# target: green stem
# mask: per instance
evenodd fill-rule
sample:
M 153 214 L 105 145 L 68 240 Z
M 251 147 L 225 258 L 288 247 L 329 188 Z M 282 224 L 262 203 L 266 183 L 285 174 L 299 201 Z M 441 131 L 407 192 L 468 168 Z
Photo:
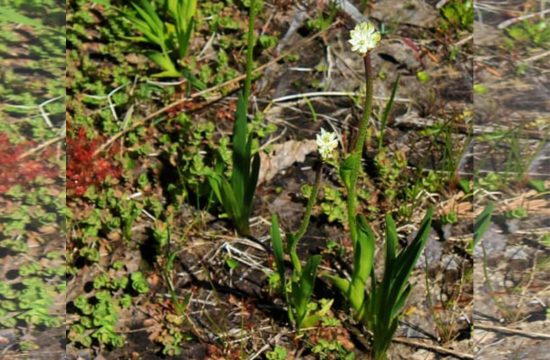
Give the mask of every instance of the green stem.
M 356 187 L 359 176 L 363 149 L 365 144 L 370 116 L 372 111 L 373 89 L 373 71 L 371 61 L 370 53 L 367 53 L 364 57 L 364 61 L 366 80 L 366 89 L 365 104 L 363 116 L 359 125 L 359 129 L 356 140 L 354 149 L 351 155 L 354 156 L 354 162 L 351 170 L 350 183 L 347 202 L 348 208 L 348 223 L 350 228 L 353 246 L 355 247 L 357 236 L 356 222 L 357 204 L 357 194 Z
M 254 31 L 254 26 L 256 14 L 256 0 L 251 0 L 250 4 L 249 17 L 249 23 L 247 43 L 247 52 L 246 75 L 244 87 L 244 98 L 247 102 L 251 93 L 252 74 L 253 68 L 253 54 L 255 42 Z
M 322 163 L 320 163 L 317 169 L 315 181 L 310 193 L 303 220 L 298 231 L 290 236 L 288 247 L 288 251 L 296 274 L 301 274 L 302 270 L 302 266 L 297 253 L 297 245 L 299 241 L 305 234 L 308 228 L 312 212 L 313 207 L 316 202 L 319 189 L 321 184 L 322 174 Z
M 322 176 L 322 170 L 323 164 L 322 166 L 322 162 L 317 168 L 315 179 L 315 182 L 313 186 L 309 195 L 308 201 L 304 217 L 300 227 L 295 234 L 295 242 L 297 243 L 305 234 L 308 228 L 313 208 L 316 202 L 319 189 L 321 184 Z

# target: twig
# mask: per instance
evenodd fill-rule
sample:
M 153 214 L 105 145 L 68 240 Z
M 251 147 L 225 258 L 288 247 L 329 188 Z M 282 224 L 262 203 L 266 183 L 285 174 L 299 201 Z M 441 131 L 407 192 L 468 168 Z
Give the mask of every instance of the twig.
M 540 12 L 536 13 L 529 14 L 507 20 L 501 23 L 496 27 L 499 29 L 503 29 L 513 24 L 526 19 L 538 16 L 542 16 L 540 17 L 543 18 L 545 14 L 550 12 L 550 9 L 547 9 Z
M 330 92 L 329 90 L 325 92 L 314 92 L 298 94 L 294 94 L 280 97 L 272 100 L 273 103 L 279 103 L 299 99 L 321 97 L 345 97 L 360 96 L 360 94 L 353 92 L 334 91 Z M 399 102 L 408 103 L 412 102 L 412 99 L 402 98 L 397 98 L 393 101 Z M 374 96 L 374 99 L 379 100 L 389 100 L 385 97 Z
M 84 96 L 91 98 L 100 100 L 105 99 L 107 99 L 109 107 L 114 118 L 116 122 L 117 121 L 119 120 L 115 109 L 115 105 L 111 99 L 114 94 L 126 86 L 127 85 L 122 85 L 114 89 L 106 95 L 105 96 L 84 94 Z
M 105 150 L 114 142 L 122 136 L 127 133 L 134 130 L 171 109 L 179 105 L 225 87 L 240 82 L 247 76 L 243 74 L 232 79 L 208 89 L 195 93 L 188 97 L 177 100 L 150 114 L 138 121 L 134 122 L 134 124 L 126 129 L 124 129 L 115 134 L 94 152 L 93 156 L 96 156 Z M 329 28 L 319 32 L 310 37 L 299 42 L 289 50 L 266 63 L 254 69 L 252 73 L 257 73 L 276 63 L 291 53 L 291 51 L 318 37 L 325 32 L 329 30 L 332 26 Z M 224 96 L 219 96 L 216 98 L 206 103 L 205 106 L 201 106 L 201 109 L 220 100 Z
M 257 358 L 264 352 L 268 350 L 273 344 L 277 344 L 282 336 L 286 334 L 283 333 L 280 333 L 271 339 L 269 339 L 267 343 L 259 350 L 249 358 L 247 359 L 249 360 L 253 360 Z
M 63 136 L 59 136 L 51 139 L 43 143 L 32 149 L 31 149 L 19 156 L 19 159 L 23 159 L 32 155 L 51 145 L 56 143 L 66 138 L 63 134 Z
M 450 355 L 460 359 L 474 359 L 474 356 L 471 354 L 464 353 L 453 350 L 436 345 L 432 345 L 422 342 L 400 337 L 396 337 L 391 341 L 398 343 L 410 346 L 417 347 L 443 354 Z
M 521 330 L 498 326 L 486 324 L 479 323 L 479 321 L 476 321 L 474 327 L 478 329 L 495 332 L 498 332 L 510 335 L 517 335 L 532 338 L 546 339 L 550 339 L 550 334 L 539 333 L 535 332 Z
M 48 127 L 52 128 L 54 127 L 48 115 L 50 115 L 45 111 L 44 107 L 50 103 L 55 101 L 61 98 L 63 98 L 63 96 L 57 96 L 57 97 L 47 100 L 38 105 L 31 105 L 33 106 L 24 105 L 4 104 L 5 106 L 22 109 L 33 109 L 37 108 L 39 111 L 44 120 Z
M 523 63 L 527 63 L 536 61 L 544 58 L 550 55 L 550 49 L 549 51 L 545 51 L 541 53 L 535 55 L 524 60 L 523 59 Z

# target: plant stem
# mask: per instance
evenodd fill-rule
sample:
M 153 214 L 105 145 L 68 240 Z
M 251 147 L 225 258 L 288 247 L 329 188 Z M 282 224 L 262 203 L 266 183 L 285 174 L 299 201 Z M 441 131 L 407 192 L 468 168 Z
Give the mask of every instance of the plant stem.
M 250 4 L 249 17 L 249 23 L 247 43 L 247 52 L 246 75 L 244 87 L 244 98 L 247 102 L 251 93 L 252 74 L 253 68 L 253 52 L 255 43 L 254 30 L 254 26 L 256 14 L 256 0 L 251 0 Z
M 312 212 L 313 207 L 316 202 L 318 193 L 322 180 L 322 170 L 323 166 L 322 163 L 317 166 L 316 176 L 315 177 L 315 182 L 313 186 L 309 195 L 308 201 L 304 217 L 300 227 L 295 234 L 295 242 L 297 243 L 305 234 L 308 228 Z
M 354 249 L 357 238 L 356 220 L 357 204 L 357 196 L 356 187 L 360 171 L 362 154 L 366 139 L 370 115 L 372 111 L 373 89 L 373 71 L 371 61 L 370 53 L 367 53 L 364 57 L 364 61 L 366 81 L 366 91 L 364 111 L 363 116 L 359 125 L 359 130 L 357 135 L 354 149 L 351 155 L 354 156 L 354 161 L 351 172 L 347 203 L 348 203 L 348 222 L 350 229 Z

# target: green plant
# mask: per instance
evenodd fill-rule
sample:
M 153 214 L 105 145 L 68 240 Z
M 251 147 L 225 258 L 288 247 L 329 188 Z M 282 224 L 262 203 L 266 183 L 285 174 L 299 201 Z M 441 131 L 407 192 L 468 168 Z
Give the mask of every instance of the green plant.
M 528 217 L 528 211 L 527 209 L 522 207 L 518 207 L 518 208 L 513 209 L 505 212 L 505 216 L 508 218 L 513 219 L 524 219 Z
M 383 186 L 385 199 L 390 203 L 392 203 L 398 194 L 397 190 L 399 187 L 399 180 L 403 178 L 404 170 L 406 170 L 407 162 L 405 152 L 398 150 L 394 152 L 389 152 L 383 149 L 377 153 L 374 160 L 380 179 L 380 181 Z
M 322 11 L 313 18 L 308 20 L 307 23 L 308 28 L 317 31 L 321 31 L 325 30 L 331 26 L 334 22 L 334 20 L 339 11 L 339 7 L 336 1 L 329 1 L 328 4 L 327 15 Z
M 469 0 L 452 0 L 445 5 L 441 10 L 441 14 L 443 18 L 442 25 L 443 28 L 446 29 L 453 27 L 462 30 L 473 31 L 474 11 L 473 1 Z
M 545 19 L 537 22 L 524 21 L 518 24 L 511 26 L 506 29 L 506 34 L 511 38 L 508 42 L 511 48 L 515 45 L 523 47 L 530 47 L 530 46 L 547 48 L 550 43 L 550 27 Z
M 272 215 L 271 236 L 276 266 L 280 282 L 280 291 L 288 307 L 288 317 L 298 330 L 307 327 L 315 325 L 321 318 L 330 309 L 331 303 L 326 304 L 323 308 L 316 312 L 310 301 L 313 293 L 317 271 L 321 259 L 320 255 L 311 256 L 303 268 L 297 253 L 297 246 L 299 241 L 305 234 L 307 230 L 311 216 L 312 210 L 317 198 L 317 194 L 321 183 L 321 173 L 322 169 L 320 166 L 317 171 L 316 180 L 314 185 L 311 190 L 303 220 L 299 229 L 296 233 L 289 232 L 286 237 L 287 241 L 286 252 L 290 258 L 292 267 L 292 271 L 290 279 L 290 286 L 288 286 L 286 278 L 286 269 L 284 261 L 285 250 L 280 232 L 277 214 Z
M 183 61 L 187 54 L 190 40 L 192 35 L 195 23 L 194 17 L 197 9 L 197 0 L 164 0 L 162 12 L 155 8 L 155 4 L 147 0 L 136 0 L 131 2 L 134 12 L 124 9 L 120 13 L 144 36 L 132 38 L 136 41 L 150 43 L 161 50 L 150 51 L 146 54 L 152 61 L 160 67 L 163 71 L 154 75 L 156 77 L 177 77 L 183 75 L 187 77 L 196 88 L 205 88 L 204 84 L 195 78 L 191 74 L 183 65 Z
M 316 358 L 322 360 L 336 359 L 345 360 L 355 360 L 355 353 L 351 352 L 344 348 L 340 341 L 336 340 L 329 340 L 321 338 L 311 349 L 312 353 L 315 354 Z
M 412 288 L 409 278 L 414 267 L 424 247 L 430 231 L 432 212 L 430 208 L 427 213 L 414 240 L 406 247 L 399 252 L 397 248 L 398 244 L 397 230 L 391 215 L 386 215 L 386 239 L 384 271 L 382 281 L 378 283 L 374 274 L 373 265 L 375 236 L 363 218 L 358 216 L 358 238 L 354 253 L 354 266 L 351 281 L 330 275 L 325 275 L 342 293 L 349 302 L 354 312 L 355 318 L 364 323 L 373 334 L 373 350 L 374 359 L 386 359 L 386 353 L 398 325 L 398 320 Z M 367 293 L 369 275 L 371 279 L 370 291 Z
M 548 233 L 545 234 L 540 237 L 539 242 L 547 248 L 550 248 L 550 234 Z
M 247 106 L 251 92 L 251 88 L 253 64 L 253 53 L 255 41 L 254 34 L 254 23 L 257 11 L 257 6 L 254 0 L 250 2 L 246 73 L 244 91 L 239 96 L 232 137 L 232 152 L 233 168 L 229 180 L 224 173 L 224 164 L 221 160 L 216 167 L 216 171 L 210 173 L 208 179 L 212 189 L 227 214 L 232 221 L 238 233 L 243 236 L 251 236 L 249 220 L 257 184 L 260 165 L 260 157 L 258 153 L 252 155 L 254 136 L 248 133 Z
M 273 350 L 266 353 L 266 356 L 267 360 L 286 360 L 287 358 L 287 350 L 283 347 L 277 345 Z
M 69 328 L 68 338 L 71 342 L 90 347 L 95 340 L 100 346 L 121 347 L 124 343 L 125 337 L 116 330 L 120 311 L 132 305 L 132 297 L 129 292 L 130 288 L 139 294 L 147 293 L 149 289 L 145 276 L 140 272 L 133 272 L 129 277 L 124 270 L 124 262 L 114 262 L 110 270 L 99 275 L 93 281 L 94 294 L 90 296 L 80 295 L 74 301 L 74 306 L 77 310 L 77 320 Z
M 90 347 L 94 339 L 100 344 L 115 347 L 121 347 L 124 343 L 124 336 L 117 333 L 115 328 L 118 320 L 118 313 L 122 305 L 128 305 L 126 299 L 121 301 L 113 298 L 109 291 L 104 290 L 96 293 L 93 300 L 80 295 L 75 301 L 74 304 L 79 311 L 81 315 L 78 322 L 74 324 L 69 328 L 68 339 L 73 342 L 82 344 L 83 346 Z

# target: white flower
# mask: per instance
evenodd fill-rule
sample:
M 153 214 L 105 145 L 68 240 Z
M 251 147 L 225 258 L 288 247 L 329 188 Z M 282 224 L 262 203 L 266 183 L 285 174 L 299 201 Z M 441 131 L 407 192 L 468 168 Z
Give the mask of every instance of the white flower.
M 376 47 L 381 40 L 381 36 L 379 32 L 373 24 L 369 22 L 359 23 L 350 33 L 351 38 L 350 38 L 349 42 L 352 46 L 352 50 L 361 54 L 364 55 L 370 50 Z
M 321 128 L 321 132 L 316 136 L 316 143 L 318 147 L 319 154 L 320 154 L 322 159 L 325 160 L 332 158 L 334 154 L 334 150 L 338 147 L 338 142 L 336 134 L 332 132 L 328 132 Z

